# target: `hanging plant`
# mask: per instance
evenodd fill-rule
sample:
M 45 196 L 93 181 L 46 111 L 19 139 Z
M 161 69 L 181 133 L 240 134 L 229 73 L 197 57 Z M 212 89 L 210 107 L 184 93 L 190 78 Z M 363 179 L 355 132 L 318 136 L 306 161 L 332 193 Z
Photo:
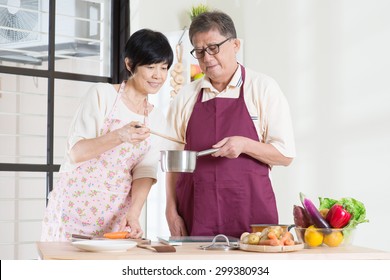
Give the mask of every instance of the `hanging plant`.
M 200 14 L 205 13 L 203 12 L 207 12 L 209 11 L 209 7 L 203 4 L 200 4 L 196 6 L 192 6 L 190 13 L 190 17 L 191 21 L 197 16 Z

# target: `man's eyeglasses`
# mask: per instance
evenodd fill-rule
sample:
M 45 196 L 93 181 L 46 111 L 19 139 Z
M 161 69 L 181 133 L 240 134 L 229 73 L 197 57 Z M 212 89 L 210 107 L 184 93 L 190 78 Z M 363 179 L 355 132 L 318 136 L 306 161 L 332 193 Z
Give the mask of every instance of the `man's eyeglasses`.
M 209 47 L 198 49 L 193 49 L 190 53 L 194 58 L 199 59 L 203 58 L 205 56 L 205 52 L 206 52 L 210 55 L 214 55 L 218 54 L 220 50 L 220 46 L 229 40 L 233 38 L 234 37 L 230 37 L 225 40 L 217 44 L 213 44 L 208 46 Z

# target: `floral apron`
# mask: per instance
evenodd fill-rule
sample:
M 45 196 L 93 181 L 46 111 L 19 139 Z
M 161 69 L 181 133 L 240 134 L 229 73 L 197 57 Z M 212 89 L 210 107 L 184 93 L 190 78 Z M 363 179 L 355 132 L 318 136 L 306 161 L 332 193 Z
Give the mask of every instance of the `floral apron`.
M 211 236 L 222 234 L 238 237 L 244 232 L 251 231 L 250 224 L 263 223 L 273 224 L 278 223 L 278 216 L 274 194 L 269 176 L 269 166 L 245 154 L 241 154 L 238 158 L 232 159 L 221 157 L 216 158 L 209 156 L 198 157 L 195 171 L 191 173 L 181 173 L 176 188 L 179 215 L 183 216 L 189 235 L 206 235 Z M 239 98 L 216 98 L 202 103 L 203 88 L 199 94 L 188 124 L 186 135 L 187 143 L 184 150 L 199 151 L 209 149 L 212 145 L 226 137 L 233 136 L 244 136 L 259 142 L 258 135 L 245 103 L 244 96 L 245 68 L 240 65 L 242 72 L 242 83 Z
M 101 236 L 106 232 L 117 231 L 123 218 L 126 214 L 131 203 L 131 187 L 132 179 L 131 170 L 143 157 L 150 148 L 149 139 L 137 144 L 123 143 L 93 159 L 84 162 L 74 170 L 61 174 L 56 186 L 50 194 L 42 226 L 41 241 L 62 241 L 69 240 L 72 234 L 79 234 L 97 236 Z M 112 109 L 105 119 L 100 135 L 105 134 L 113 130 L 120 128 L 130 121 L 115 119 L 118 103 L 124 91 L 125 82 L 123 82 L 118 93 Z

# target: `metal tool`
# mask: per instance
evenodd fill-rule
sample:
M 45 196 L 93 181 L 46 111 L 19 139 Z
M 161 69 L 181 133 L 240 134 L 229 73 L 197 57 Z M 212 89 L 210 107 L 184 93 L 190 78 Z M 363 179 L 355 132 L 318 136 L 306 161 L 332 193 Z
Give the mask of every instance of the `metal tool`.
M 214 149 L 210 149 L 198 152 L 194 151 L 182 150 L 166 150 L 160 152 L 161 156 L 160 160 L 161 166 L 162 171 L 167 172 L 187 172 L 191 173 L 195 170 L 196 166 L 196 162 L 198 157 L 212 154 L 218 151 L 220 149 L 218 148 Z
M 211 244 L 207 245 L 204 245 L 200 246 L 201 249 L 206 250 L 223 250 L 223 251 L 239 249 L 239 244 L 237 243 L 230 242 L 227 236 L 222 234 L 220 234 L 215 236 Z M 227 242 L 225 243 L 219 243 L 217 242 L 218 238 L 222 238 Z

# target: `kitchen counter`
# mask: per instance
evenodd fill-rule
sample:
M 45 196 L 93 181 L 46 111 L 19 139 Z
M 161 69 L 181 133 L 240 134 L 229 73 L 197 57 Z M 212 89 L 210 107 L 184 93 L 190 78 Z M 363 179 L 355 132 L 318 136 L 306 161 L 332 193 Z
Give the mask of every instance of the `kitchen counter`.
M 48 260 L 93 260 L 97 259 L 104 260 L 196 260 L 265 260 L 340 260 L 356 260 L 360 259 L 365 260 L 377 260 L 381 259 L 390 260 L 390 252 L 355 246 L 331 248 L 325 247 L 321 247 L 301 250 L 292 252 L 274 253 L 249 252 L 241 250 L 220 251 L 199 249 L 199 245 L 205 245 L 205 243 L 186 243 L 181 246 L 175 246 L 177 252 L 169 253 L 159 253 L 149 250 L 136 247 L 132 248 L 125 252 L 90 252 L 81 250 L 75 247 L 69 242 L 37 242 L 37 248 L 41 259 Z M 162 245 L 156 243 L 155 245 Z

